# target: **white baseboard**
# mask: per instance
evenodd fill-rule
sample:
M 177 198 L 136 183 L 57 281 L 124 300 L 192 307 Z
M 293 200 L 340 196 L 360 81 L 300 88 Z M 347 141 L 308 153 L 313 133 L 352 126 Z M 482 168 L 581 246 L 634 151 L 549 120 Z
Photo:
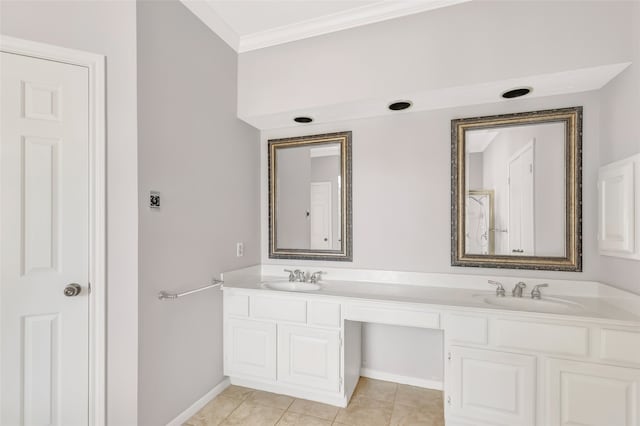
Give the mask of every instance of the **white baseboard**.
M 398 375 L 381 371 L 365 368 L 361 368 L 360 375 L 363 377 L 403 384 L 435 390 L 443 390 L 443 382 L 441 381 L 430 380 Z
M 193 404 L 166 425 L 169 426 L 180 426 L 188 420 L 209 402 L 223 391 L 230 385 L 230 381 L 228 377 L 225 377 L 219 384 L 209 391 Z

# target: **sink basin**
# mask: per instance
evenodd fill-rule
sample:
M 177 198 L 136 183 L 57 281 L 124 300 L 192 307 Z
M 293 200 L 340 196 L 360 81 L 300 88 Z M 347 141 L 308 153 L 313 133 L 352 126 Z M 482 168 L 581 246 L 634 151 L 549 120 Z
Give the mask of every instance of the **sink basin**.
M 477 295 L 473 297 L 480 298 L 485 304 L 516 310 L 521 310 L 534 312 L 555 313 L 561 314 L 566 313 L 572 313 L 579 312 L 585 308 L 581 305 L 574 302 L 558 298 L 549 297 L 545 297 L 541 299 L 533 299 L 526 297 L 519 298 L 507 296 L 501 297 L 493 295 L 489 296 L 485 295 Z
M 302 292 L 311 291 L 315 291 L 320 289 L 320 285 L 313 283 L 300 282 L 278 281 L 273 281 L 271 282 L 263 282 L 262 286 L 273 290 L 286 291 Z

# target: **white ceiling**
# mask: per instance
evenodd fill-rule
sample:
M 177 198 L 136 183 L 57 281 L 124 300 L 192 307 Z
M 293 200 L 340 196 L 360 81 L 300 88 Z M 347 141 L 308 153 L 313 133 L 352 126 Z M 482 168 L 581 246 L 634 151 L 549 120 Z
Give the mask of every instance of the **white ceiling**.
M 373 23 L 465 2 L 471 0 L 285 0 L 180 0 L 188 8 L 236 51 L 244 52 Z

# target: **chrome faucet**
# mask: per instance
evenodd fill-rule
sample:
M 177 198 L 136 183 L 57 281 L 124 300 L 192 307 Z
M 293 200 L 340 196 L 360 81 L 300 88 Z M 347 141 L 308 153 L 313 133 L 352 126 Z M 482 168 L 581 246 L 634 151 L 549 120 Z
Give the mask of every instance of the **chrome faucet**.
M 298 269 L 292 271 L 292 270 L 285 269 L 284 271 L 289 273 L 289 277 L 288 278 L 289 282 L 296 282 L 294 281 L 302 282 L 306 282 L 306 277 L 304 272 Z
M 512 291 L 512 296 L 515 297 L 522 297 L 523 290 L 526 286 L 527 285 L 523 282 L 518 282 L 515 286 Z
M 548 287 L 548 284 L 546 283 L 542 284 L 535 285 L 531 292 L 531 298 L 534 299 L 538 300 L 541 299 L 541 293 L 539 289 L 539 288 L 544 287 Z
M 502 284 L 499 282 L 491 280 L 487 280 L 489 284 L 497 286 L 496 289 L 496 296 L 503 297 L 505 296 L 505 290 Z

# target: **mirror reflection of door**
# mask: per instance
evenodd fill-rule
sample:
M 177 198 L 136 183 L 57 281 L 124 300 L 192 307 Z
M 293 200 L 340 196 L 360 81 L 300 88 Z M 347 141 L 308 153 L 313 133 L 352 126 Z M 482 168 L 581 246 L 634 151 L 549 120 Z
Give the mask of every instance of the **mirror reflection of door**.
M 515 255 L 524 255 L 531 256 L 535 255 L 534 210 L 534 147 L 535 139 L 520 151 L 511 157 L 508 164 L 509 206 L 509 220 L 508 225 L 509 251 Z
M 332 240 L 331 195 L 331 182 L 312 182 L 310 186 L 310 249 L 331 249 L 332 245 Z

